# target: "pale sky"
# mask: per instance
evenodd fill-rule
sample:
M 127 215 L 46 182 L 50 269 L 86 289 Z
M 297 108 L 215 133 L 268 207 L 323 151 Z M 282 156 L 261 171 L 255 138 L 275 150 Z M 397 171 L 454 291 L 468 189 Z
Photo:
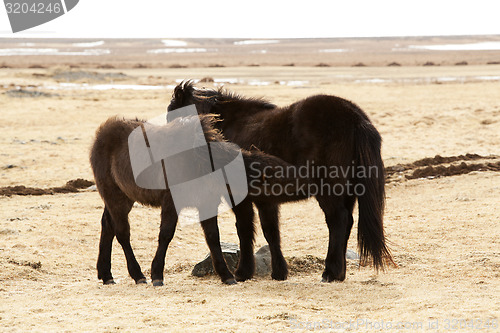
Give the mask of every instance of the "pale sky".
M 500 10 L 500 1 L 496 0 L 453 1 L 447 0 L 387 0 L 321 1 L 317 0 L 291 1 L 254 0 L 245 2 L 232 0 L 191 0 L 148 0 L 134 1 L 100 0 L 80 0 L 77 6 L 66 14 L 52 21 L 26 31 L 12 34 L 5 8 L 0 6 L 0 37 L 103 38 L 288 38 L 400 36 L 500 34 L 499 14 Z

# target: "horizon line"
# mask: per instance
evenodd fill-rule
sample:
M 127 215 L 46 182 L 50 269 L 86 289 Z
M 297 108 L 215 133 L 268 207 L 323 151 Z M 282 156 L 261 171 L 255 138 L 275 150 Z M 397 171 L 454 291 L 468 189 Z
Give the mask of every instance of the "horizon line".
M 449 38 L 480 37 L 500 37 L 500 33 L 496 34 L 448 34 L 426 35 L 404 35 L 370 36 L 359 36 L 315 37 L 166 37 L 90 37 L 63 37 L 41 36 L 36 36 L 37 33 L 33 33 L 35 36 L 25 36 L 27 35 L 19 36 L 14 35 L 12 36 L 1 36 L 5 32 L 0 30 L 0 39 L 50 39 L 54 40 L 77 39 L 113 40 L 126 39 L 132 40 L 165 39 L 181 40 L 198 39 L 203 39 L 236 40 L 240 39 L 249 40 L 281 40 L 330 39 L 369 39 L 412 38 L 451 37 Z

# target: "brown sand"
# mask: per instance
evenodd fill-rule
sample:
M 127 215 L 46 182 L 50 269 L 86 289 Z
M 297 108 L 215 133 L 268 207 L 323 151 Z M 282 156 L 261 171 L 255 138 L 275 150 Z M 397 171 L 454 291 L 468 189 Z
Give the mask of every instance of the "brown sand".
M 104 286 L 97 280 L 95 266 L 103 205 L 98 193 L 91 189 L 43 196 L 0 196 L 0 325 L 3 330 L 82 331 L 287 331 L 295 327 L 340 327 L 340 331 L 377 331 L 388 325 L 428 329 L 437 323 L 440 332 L 462 324 L 462 331 L 471 331 L 471 323 L 489 333 L 498 324 L 500 304 L 500 236 L 498 199 L 500 192 L 500 174 L 497 168 L 500 152 L 500 108 L 498 82 L 482 82 L 471 78 L 483 75 L 499 75 L 500 67 L 495 65 L 482 66 L 422 67 L 234 67 L 216 68 L 97 70 L 101 73 L 122 72 L 129 76 L 113 83 L 172 85 L 176 79 L 205 77 L 242 79 L 243 83 L 225 86 L 245 95 L 268 97 L 278 104 L 286 104 L 315 93 L 335 94 L 355 101 L 368 113 L 384 138 L 383 157 L 391 172 L 387 189 L 386 230 L 398 268 L 391 268 L 377 275 L 370 267 L 357 268 L 356 262 L 349 262 L 347 280 L 342 283 L 320 284 L 321 269 L 312 263 L 308 272 L 295 265 L 287 282 L 277 282 L 266 276 L 232 286 L 223 285 L 217 277 L 197 278 L 190 276 L 190 269 L 208 252 L 200 226 L 183 218 L 167 253 L 165 287 L 153 288 L 151 284 L 136 286 L 128 276 L 122 250 L 115 241 L 112 268 L 118 285 Z M 0 109 L 3 117 L 0 126 L 0 187 L 23 185 L 44 189 L 64 186 L 67 181 L 78 178 L 92 180 L 87 154 L 96 128 L 104 119 L 116 114 L 147 119 L 162 114 L 172 90 L 138 91 L 52 90 L 40 87 L 36 90 L 58 95 L 50 97 L 12 97 L 2 93 L 18 85 L 30 91 L 30 85 L 57 85 L 53 68 L 43 69 L 1 69 L 0 78 Z M 325 257 L 328 238 L 323 216 L 315 200 L 281 206 L 283 252 L 289 258 Z M 138 260 L 147 275 L 156 246 L 159 221 L 159 210 L 138 205 L 131 212 L 132 243 Z M 221 239 L 227 242 L 237 242 L 233 214 L 225 213 L 220 217 Z M 289 86 L 273 82 L 300 80 L 309 81 L 301 86 Z M 470 78 L 464 83 L 439 81 L 441 77 Z M 267 86 L 252 86 L 247 82 L 254 79 L 272 82 Z M 410 179 L 414 172 L 429 167 L 422 178 Z M 356 251 L 356 227 L 348 247 Z M 257 235 L 257 247 L 266 244 L 260 229 Z M 436 154 L 457 157 L 450 160 L 435 159 Z M 381 78 L 389 80 L 378 84 L 366 80 Z M 452 165 L 454 170 L 467 170 L 446 176 Z M 479 154 L 480 158 L 467 158 L 466 153 Z M 413 162 L 424 158 L 434 158 L 418 163 Z

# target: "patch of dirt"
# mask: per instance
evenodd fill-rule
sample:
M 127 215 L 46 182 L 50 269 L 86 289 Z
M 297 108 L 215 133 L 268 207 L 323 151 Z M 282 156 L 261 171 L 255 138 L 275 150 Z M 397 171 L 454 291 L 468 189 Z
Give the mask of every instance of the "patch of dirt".
M 465 174 L 475 171 L 500 171 L 500 156 L 491 155 L 489 156 L 483 156 L 476 154 L 467 154 L 464 155 L 445 157 L 438 155 L 432 158 L 426 158 L 407 164 L 399 164 L 392 166 L 386 168 L 387 183 L 420 178 L 434 178 L 451 176 Z
M 22 89 L 11 89 L 13 90 L 9 90 L 4 93 L 5 94 L 10 97 L 19 98 L 24 98 L 43 97 L 56 97 L 60 95 L 55 94 L 47 93 L 39 91 L 28 90 Z
M 288 268 L 291 275 L 296 275 L 301 273 L 305 273 L 318 272 L 323 271 L 325 267 L 325 262 L 324 258 L 319 257 L 311 255 L 304 255 L 306 256 L 294 257 L 290 257 L 286 258 L 288 264 Z M 359 261 L 357 260 L 347 259 L 347 270 L 351 270 L 359 268 Z
M 175 69 L 184 68 L 188 68 L 188 66 L 179 64 L 172 64 L 168 67 L 171 68 Z
M 73 193 L 78 192 L 82 189 L 85 189 L 95 184 L 93 181 L 86 180 L 82 179 L 75 179 L 67 182 L 64 186 L 47 188 L 39 188 L 27 187 L 23 185 L 11 186 L 4 187 L 0 188 L 0 196 L 25 195 L 51 195 L 57 193 Z
M 36 262 L 27 261 L 23 260 L 12 260 L 12 259 L 8 261 L 8 262 L 15 265 L 22 266 L 30 267 L 34 269 L 39 269 L 43 266 L 42 265 L 40 261 Z
M 405 177 L 408 179 L 424 178 L 450 176 L 459 175 L 469 173 L 473 171 L 500 171 L 500 161 L 498 162 L 485 164 L 481 163 L 475 164 L 468 164 L 463 162 L 458 165 L 442 166 L 444 165 L 434 166 L 430 166 L 414 170 L 412 174 Z
M 315 256 L 309 255 L 301 257 L 291 257 L 287 258 L 288 266 L 290 272 L 293 273 L 310 272 L 315 271 L 319 271 L 324 269 L 324 259 Z
M 446 163 L 450 163 L 458 161 L 470 161 L 483 159 L 494 158 L 500 158 L 497 156 L 489 156 L 485 157 L 477 154 L 467 154 L 465 155 L 454 156 L 448 157 L 443 157 L 439 155 L 432 158 L 426 158 L 415 161 L 412 165 L 419 166 L 423 166 L 436 165 Z

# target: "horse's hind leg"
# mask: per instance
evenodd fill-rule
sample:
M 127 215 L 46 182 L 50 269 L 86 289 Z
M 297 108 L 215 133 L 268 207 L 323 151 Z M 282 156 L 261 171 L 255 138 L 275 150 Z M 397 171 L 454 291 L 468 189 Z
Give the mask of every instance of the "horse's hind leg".
M 235 284 L 236 282 L 233 275 L 229 270 L 224 259 L 221 248 L 220 241 L 219 231 L 217 223 L 217 216 L 207 219 L 201 222 L 202 227 L 204 231 L 207 244 L 210 250 L 213 264 L 215 270 L 225 284 Z
M 178 219 L 178 215 L 170 195 L 168 197 L 162 206 L 161 219 L 159 238 L 159 242 L 156 254 L 153 260 L 151 270 L 151 277 L 154 286 L 163 286 L 165 259 L 168 246 L 174 235 Z
M 288 270 L 287 263 L 281 251 L 281 246 L 279 224 L 279 208 L 277 204 L 260 203 L 256 203 L 259 212 L 259 216 L 264 235 L 269 245 L 271 255 L 272 267 L 272 278 L 276 280 L 286 280 L 288 275 Z
M 320 205 L 325 214 L 326 221 L 329 231 L 329 240 L 328 251 L 325 263 L 325 269 L 322 275 L 322 282 L 341 281 L 345 280 L 346 274 L 346 259 L 345 257 L 347 245 L 353 221 L 352 216 L 352 211 L 345 206 L 343 197 L 316 197 Z
M 98 278 L 102 280 L 104 284 L 115 284 L 111 272 L 111 259 L 112 243 L 115 235 L 112 222 L 111 217 L 107 208 L 105 206 L 101 221 L 101 233 L 99 247 L 99 252 L 97 264 Z
M 254 235 L 255 231 L 254 224 L 254 213 L 251 201 L 245 200 L 232 209 L 236 218 L 236 226 L 238 235 L 240 242 L 240 254 L 238 266 L 235 272 L 235 277 L 237 281 L 244 281 L 252 278 L 255 270 L 255 263 L 253 251 L 254 247 Z
M 124 195 L 120 195 L 121 191 L 114 194 L 114 199 L 112 202 L 108 202 L 108 206 L 109 212 L 112 218 L 115 234 L 118 241 L 122 247 L 127 261 L 127 266 L 130 276 L 134 279 L 137 284 L 142 283 L 146 283 L 146 280 L 136 259 L 131 246 L 130 239 L 130 227 L 128 219 L 128 215 L 134 203 Z

